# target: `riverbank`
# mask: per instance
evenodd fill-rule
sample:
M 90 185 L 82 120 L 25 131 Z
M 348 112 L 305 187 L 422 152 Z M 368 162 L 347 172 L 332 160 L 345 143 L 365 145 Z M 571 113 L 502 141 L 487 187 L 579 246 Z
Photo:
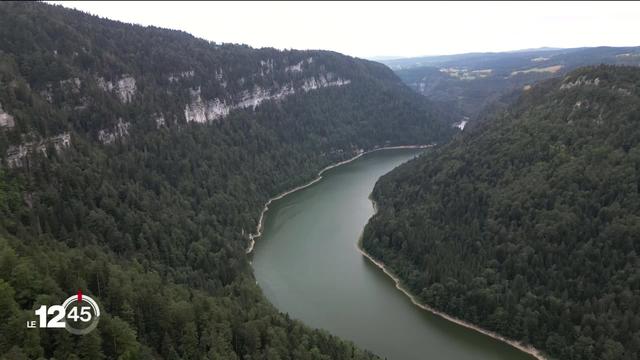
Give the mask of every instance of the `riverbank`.
M 550 360 L 543 355 L 541 351 L 531 346 L 526 345 L 516 341 L 508 339 L 501 335 L 492 331 L 484 329 L 473 324 L 449 315 L 420 302 L 408 289 L 403 286 L 400 279 L 380 261 L 376 259 L 362 248 L 363 235 L 362 233 L 356 244 L 357 250 L 371 262 L 375 265 L 394 281 L 395 287 L 409 298 L 414 305 L 446 320 L 475 331 L 507 344 L 519 350 L 532 356 L 538 360 Z M 378 207 L 376 203 L 370 196 L 369 199 L 371 200 L 374 210 L 374 215 L 377 213 Z
M 255 240 L 262 235 L 264 216 L 268 209 L 268 207 L 273 201 L 278 200 L 290 194 L 308 187 L 314 184 L 322 179 L 322 175 L 327 171 L 339 166 L 352 162 L 365 155 L 371 153 L 382 150 L 405 149 L 426 149 L 435 146 L 435 144 L 429 144 L 427 145 L 405 145 L 399 146 L 383 147 L 361 152 L 351 158 L 328 166 L 319 171 L 318 176 L 313 180 L 303 185 L 294 188 L 269 199 L 265 204 L 261 212 L 255 233 L 249 234 L 249 245 L 246 250 L 246 254 L 250 254 L 253 250 L 255 245 Z

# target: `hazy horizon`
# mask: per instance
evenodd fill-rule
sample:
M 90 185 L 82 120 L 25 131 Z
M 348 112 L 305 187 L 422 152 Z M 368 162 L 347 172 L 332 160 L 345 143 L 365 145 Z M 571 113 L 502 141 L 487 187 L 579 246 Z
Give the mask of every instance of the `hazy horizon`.
M 608 46 L 639 46 L 640 28 L 637 24 L 640 13 L 640 3 L 616 2 L 554 2 L 550 3 L 514 2 L 446 2 L 424 3 L 402 2 L 342 2 L 338 3 L 260 2 L 156 2 L 150 10 L 148 2 L 79 2 L 55 1 L 50 3 L 59 4 L 118 21 L 185 31 L 197 37 L 220 43 L 246 44 L 255 48 L 271 47 L 279 49 L 318 49 L 335 51 L 352 56 L 371 59 L 391 59 L 482 52 L 502 52 L 545 47 L 566 48 Z

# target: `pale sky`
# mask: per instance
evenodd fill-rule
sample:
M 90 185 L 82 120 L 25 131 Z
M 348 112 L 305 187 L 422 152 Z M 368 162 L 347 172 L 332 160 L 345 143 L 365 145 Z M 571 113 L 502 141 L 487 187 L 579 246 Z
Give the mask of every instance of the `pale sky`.
M 253 47 L 272 47 L 282 49 L 325 49 L 360 57 L 387 56 L 403 57 L 485 51 L 505 51 L 537 47 L 640 46 L 640 2 L 532 2 L 526 3 L 484 2 L 321 2 L 71 2 L 59 1 L 65 6 L 79 9 L 99 16 L 131 23 L 183 30 L 198 37 L 217 42 L 248 44 Z

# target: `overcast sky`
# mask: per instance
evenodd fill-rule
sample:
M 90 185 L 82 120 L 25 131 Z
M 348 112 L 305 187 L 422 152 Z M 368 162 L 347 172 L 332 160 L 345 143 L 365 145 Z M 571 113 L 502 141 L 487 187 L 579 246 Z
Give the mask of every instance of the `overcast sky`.
M 606 2 L 478 3 L 361 2 L 302 3 L 282 2 L 227 3 L 215 2 L 57 2 L 58 3 L 104 17 L 127 22 L 183 30 L 201 38 L 218 42 L 244 43 L 256 47 L 332 50 L 358 57 L 390 56 L 401 57 L 484 51 L 504 51 L 537 47 L 626 46 L 640 46 L 640 2 Z

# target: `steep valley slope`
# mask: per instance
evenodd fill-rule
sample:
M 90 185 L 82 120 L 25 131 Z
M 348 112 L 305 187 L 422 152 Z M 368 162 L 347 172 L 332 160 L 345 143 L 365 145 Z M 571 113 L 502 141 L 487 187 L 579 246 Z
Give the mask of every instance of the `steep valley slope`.
M 42 3 L 5 2 L 0 5 L 0 278 L 0 359 L 56 358 L 61 359 L 199 359 L 370 359 L 376 356 L 324 332 L 310 329 L 278 312 L 265 300 L 255 282 L 245 253 L 248 233 L 255 228 L 263 204 L 270 196 L 310 180 L 325 166 L 379 146 L 444 142 L 454 133 L 447 112 L 409 90 L 391 70 L 380 64 L 325 51 L 283 51 L 209 42 L 178 31 L 125 24 Z M 87 336 L 75 337 L 64 331 L 35 331 L 23 326 L 39 305 L 59 303 L 80 288 L 99 302 L 103 312 L 98 328 Z
M 436 309 L 518 341 L 532 345 L 556 359 L 637 359 L 640 354 L 640 137 L 640 68 L 604 66 L 577 69 L 563 78 L 546 81 L 523 93 L 516 102 L 478 127 L 465 132 L 446 145 L 427 155 L 403 165 L 381 178 L 372 194 L 379 211 L 367 225 L 363 238 L 363 248 L 375 258 L 385 263 L 421 301 Z

